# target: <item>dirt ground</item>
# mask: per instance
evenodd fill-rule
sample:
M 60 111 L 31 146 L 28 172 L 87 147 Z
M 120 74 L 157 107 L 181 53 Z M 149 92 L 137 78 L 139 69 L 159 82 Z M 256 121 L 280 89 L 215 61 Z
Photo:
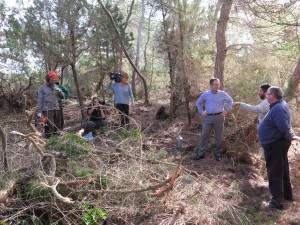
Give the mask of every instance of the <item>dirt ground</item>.
M 190 130 L 187 126 L 187 119 L 183 116 L 179 116 L 172 121 L 168 120 L 156 120 L 155 115 L 160 105 L 145 106 L 141 104 L 137 104 L 135 108 L 131 110 L 132 118 L 142 125 L 142 130 L 146 135 L 146 143 L 151 140 L 151 147 L 155 146 L 158 151 L 168 151 L 170 157 L 174 157 L 174 161 L 178 160 L 180 155 L 184 155 L 185 159 L 183 164 L 187 169 L 211 178 L 211 181 L 218 184 L 220 188 L 227 187 L 237 184 L 244 197 L 240 199 L 229 200 L 235 205 L 244 209 L 245 214 L 253 224 L 288 224 L 293 225 L 300 224 L 300 162 L 300 156 L 299 141 L 294 141 L 290 147 L 289 156 L 291 179 L 293 187 L 294 202 L 285 201 L 285 210 L 281 211 L 267 208 L 262 203 L 270 200 L 271 196 L 266 186 L 268 182 L 265 165 L 262 152 L 258 143 L 254 147 L 256 149 L 246 149 L 253 159 L 251 164 L 236 162 L 229 148 L 220 162 L 216 162 L 213 155 L 213 149 L 207 152 L 206 158 L 198 161 L 191 160 L 199 141 L 201 133 L 200 119 L 194 110 L 195 115 Z M 176 151 L 175 144 L 175 138 L 179 133 L 184 139 L 182 151 Z M 294 127 L 296 134 L 300 134 L 300 128 Z M 239 150 L 239 146 L 234 146 L 235 152 Z M 227 135 L 232 129 L 227 128 Z M 210 141 L 214 141 L 213 136 Z M 242 153 L 245 149 L 240 149 Z M 233 145 L 239 145 L 238 142 Z
M 176 119 L 156 120 L 155 115 L 160 106 L 153 104 L 150 106 L 145 106 L 139 101 L 131 111 L 132 120 L 139 124 L 145 137 L 144 145 L 156 149 L 157 152 L 166 151 L 169 157 L 173 157 L 175 162 L 179 160 L 180 156 L 184 157 L 183 166 L 187 169 L 210 178 L 212 182 L 217 183 L 220 189 L 232 186 L 237 185 L 243 196 L 242 198 L 232 198 L 228 199 L 232 204 L 242 209 L 251 222 L 246 224 L 288 224 L 293 225 L 300 224 L 300 195 L 299 191 L 300 185 L 300 158 L 299 141 L 293 142 L 289 152 L 289 156 L 291 179 L 293 187 L 294 201 L 292 202 L 287 201 L 285 205 L 285 210 L 281 211 L 265 208 L 261 202 L 270 200 L 270 194 L 268 189 L 262 186 L 267 183 L 266 171 L 263 158 L 258 146 L 254 149 L 246 149 L 253 159 L 251 164 L 236 162 L 230 150 L 224 154 L 222 161 L 216 162 L 213 156 L 213 149 L 207 152 L 206 158 L 198 161 L 191 160 L 199 140 L 201 128 L 200 123 L 200 116 L 194 115 L 192 123 L 192 128 L 188 129 L 186 119 L 184 115 L 179 115 Z M 0 110 L 1 124 L 5 127 L 7 131 L 14 130 L 23 130 L 24 123 L 20 123 L 24 118 L 25 112 L 18 110 Z M 77 105 L 73 101 L 65 102 L 64 110 L 65 126 L 69 132 L 76 132 L 81 128 L 80 119 L 80 112 Z M 175 138 L 179 133 L 183 138 L 183 149 L 178 151 L 175 147 Z M 235 143 L 235 151 L 240 148 L 241 151 L 245 151 L 242 144 Z M 295 128 L 296 134 L 300 135 L 300 128 Z M 8 137 L 8 143 L 13 142 L 13 137 Z M 227 128 L 227 134 L 232 129 Z

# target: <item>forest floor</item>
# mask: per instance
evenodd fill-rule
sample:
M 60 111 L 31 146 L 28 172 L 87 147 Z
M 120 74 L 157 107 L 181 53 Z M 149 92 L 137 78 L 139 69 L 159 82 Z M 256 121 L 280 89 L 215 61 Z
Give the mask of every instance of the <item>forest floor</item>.
M 289 160 L 291 181 L 293 186 L 294 201 L 285 201 L 285 210 L 281 211 L 268 208 L 264 206 L 263 202 L 271 200 L 271 196 L 267 187 L 268 182 L 265 165 L 262 152 L 258 143 L 252 145 L 253 149 L 244 149 L 246 145 L 239 143 L 234 143 L 233 150 L 235 153 L 248 151 L 253 159 L 250 164 L 247 160 L 244 162 L 239 162 L 235 159 L 236 155 L 229 149 L 225 152 L 221 161 L 217 162 L 214 157 L 213 152 L 214 150 L 213 145 L 209 148 L 205 158 L 197 161 L 191 159 L 194 155 L 201 133 L 201 126 L 194 124 L 200 122 L 196 119 L 192 124 L 192 129 L 187 129 L 187 119 L 182 116 L 178 119 L 172 122 L 168 120 L 164 121 L 159 121 L 155 119 L 155 114 L 160 106 L 145 107 L 145 106 L 140 107 L 137 105 L 133 111 L 133 118 L 142 123 L 142 130 L 147 130 L 146 136 L 151 138 L 153 144 L 157 146 L 157 149 L 168 151 L 170 157 L 174 157 L 174 162 L 178 158 L 178 154 L 185 155 L 183 166 L 192 171 L 210 178 L 211 182 L 216 184 L 220 189 L 232 186 L 238 186 L 239 191 L 243 194 L 243 198 L 232 198 L 228 199 L 232 204 L 242 208 L 247 218 L 253 218 L 248 221 L 243 221 L 244 224 L 281 224 L 300 225 L 300 145 L 299 141 L 293 141 L 289 151 Z M 175 148 L 175 139 L 178 134 L 182 135 L 184 142 L 182 152 L 174 152 Z M 300 128 L 294 127 L 296 134 L 300 135 Z M 231 133 L 232 129 L 227 127 L 225 135 Z M 211 143 L 215 139 L 211 137 Z M 216 194 L 219 190 L 215 190 Z
M 184 157 L 183 166 L 190 171 L 203 175 L 209 178 L 211 182 L 217 184 L 218 189 L 231 188 L 234 190 L 231 198 L 228 198 L 228 202 L 236 207 L 240 208 L 248 219 L 240 224 L 288 224 L 293 225 L 300 224 L 300 156 L 299 141 L 293 142 L 289 152 L 290 172 L 293 187 L 294 201 L 289 201 L 285 202 L 285 210 L 281 211 L 264 207 L 262 202 L 270 200 L 271 196 L 268 189 L 263 186 L 267 184 L 267 179 L 265 166 L 261 151 L 258 143 L 248 149 L 244 143 L 235 143 L 234 151 L 248 151 L 253 159 L 250 163 L 238 162 L 230 149 L 223 155 L 223 159 L 219 162 L 216 162 L 213 156 L 213 144 L 207 153 L 206 158 L 198 161 L 191 160 L 199 141 L 201 129 L 200 122 L 200 116 L 193 111 L 194 114 L 191 128 L 188 128 L 186 119 L 184 115 L 180 115 L 172 121 L 168 119 L 162 120 L 158 120 L 154 117 L 161 105 L 156 105 L 146 106 L 138 101 L 135 106 L 131 111 L 132 120 L 140 124 L 142 131 L 145 136 L 144 144 L 156 149 L 157 153 L 164 151 L 167 152 L 167 157 L 170 157 L 174 162 L 178 162 L 182 155 Z M 80 123 L 78 105 L 69 101 L 64 107 L 65 127 L 69 128 L 69 132 L 77 132 L 81 127 Z M 4 121 L 9 121 L 10 127 L 5 128 L 8 130 L 15 129 L 15 130 L 22 129 L 20 121 L 24 118 L 24 113 L 18 111 L 0 110 L 0 118 Z M 183 138 L 183 148 L 180 152 L 175 147 L 175 137 L 180 134 Z M 225 136 L 233 130 L 227 122 Z M 296 134 L 300 135 L 300 130 L 297 126 Z M 217 195 L 219 190 L 215 189 L 213 194 Z M 235 193 L 237 189 L 241 193 Z

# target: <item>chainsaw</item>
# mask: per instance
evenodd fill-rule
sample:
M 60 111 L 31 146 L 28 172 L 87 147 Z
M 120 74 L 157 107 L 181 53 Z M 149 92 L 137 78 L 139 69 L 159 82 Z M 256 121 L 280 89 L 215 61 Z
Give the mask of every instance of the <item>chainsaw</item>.
M 35 126 L 38 127 L 36 126 L 44 127 L 48 125 L 48 119 L 43 117 L 36 117 L 35 122 Z

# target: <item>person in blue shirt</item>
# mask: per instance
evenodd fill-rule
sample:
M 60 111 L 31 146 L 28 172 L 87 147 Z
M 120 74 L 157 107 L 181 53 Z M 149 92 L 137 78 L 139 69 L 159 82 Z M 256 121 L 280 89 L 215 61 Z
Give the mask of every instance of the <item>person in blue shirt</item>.
M 229 113 L 228 112 L 232 107 L 233 100 L 226 92 L 219 90 L 220 86 L 220 80 L 215 78 L 210 80 L 210 87 L 211 89 L 203 93 L 202 94 L 197 101 L 196 104 L 198 111 L 203 117 L 202 132 L 200 140 L 200 143 L 197 154 L 193 159 L 194 160 L 204 159 L 205 155 L 206 149 L 208 145 L 209 137 L 212 130 L 214 128 L 216 142 L 217 144 L 216 150 L 214 154 L 216 161 L 220 161 L 222 158 L 223 147 L 222 142 L 225 116 Z
M 272 86 L 267 90 L 267 99 L 270 105 L 270 109 L 264 119 L 259 125 L 258 133 L 260 142 L 264 150 L 264 154 L 265 158 L 269 183 L 269 189 L 273 198 L 268 202 L 264 202 L 265 205 L 272 208 L 283 209 L 284 200 L 288 200 L 293 201 L 292 189 L 289 174 L 288 151 L 292 141 L 295 137 L 295 135 L 291 123 L 291 114 L 287 103 L 283 99 L 283 93 L 280 87 Z
M 111 83 L 114 81 L 110 79 L 110 83 L 106 86 L 109 88 L 114 90 L 114 100 L 115 106 L 121 113 L 121 126 L 126 126 L 128 129 L 129 120 L 129 116 L 128 118 L 129 112 L 129 102 L 131 102 L 131 106 L 134 107 L 134 100 L 132 91 L 131 87 L 128 83 L 128 78 L 129 78 L 128 74 L 124 73 L 123 73 L 121 77 L 121 81 L 118 83 L 119 82 Z

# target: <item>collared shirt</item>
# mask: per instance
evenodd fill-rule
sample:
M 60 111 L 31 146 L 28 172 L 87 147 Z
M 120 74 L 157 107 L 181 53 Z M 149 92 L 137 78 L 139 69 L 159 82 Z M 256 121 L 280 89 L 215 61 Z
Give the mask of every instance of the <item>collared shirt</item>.
M 215 93 L 214 93 L 210 90 L 208 90 L 201 95 L 197 101 L 196 104 L 198 111 L 201 115 L 205 112 L 204 111 L 202 107 L 204 104 L 205 108 L 205 111 L 210 114 L 222 112 L 224 109 L 224 105 L 226 110 L 230 110 L 232 107 L 233 100 L 232 99 L 226 92 L 219 90 Z M 226 107 L 225 105 L 226 103 Z
M 286 139 L 291 140 L 294 135 L 294 132 L 292 128 L 291 121 L 291 117 L 290 110 L 287 103 L 283 100 L 281 99 L 271 104 L 270 105 L 270 109 L 264 119 L 259 125 L 259 131 L 258 129 L 259 138 L 261 145 L 264 145 L 272 143 L 282 138 Z
M 258 120 L 259 124 L 260 124 L 266 115 L 270 108 L 270 104 L 268 103 L 267 99 L 264 99 L 260 104 L 256 105 L 255 106 L 244 103 L 240 103 L 240 106 L 244 109 L 251 112 L 259 114 L 258 116 Z

